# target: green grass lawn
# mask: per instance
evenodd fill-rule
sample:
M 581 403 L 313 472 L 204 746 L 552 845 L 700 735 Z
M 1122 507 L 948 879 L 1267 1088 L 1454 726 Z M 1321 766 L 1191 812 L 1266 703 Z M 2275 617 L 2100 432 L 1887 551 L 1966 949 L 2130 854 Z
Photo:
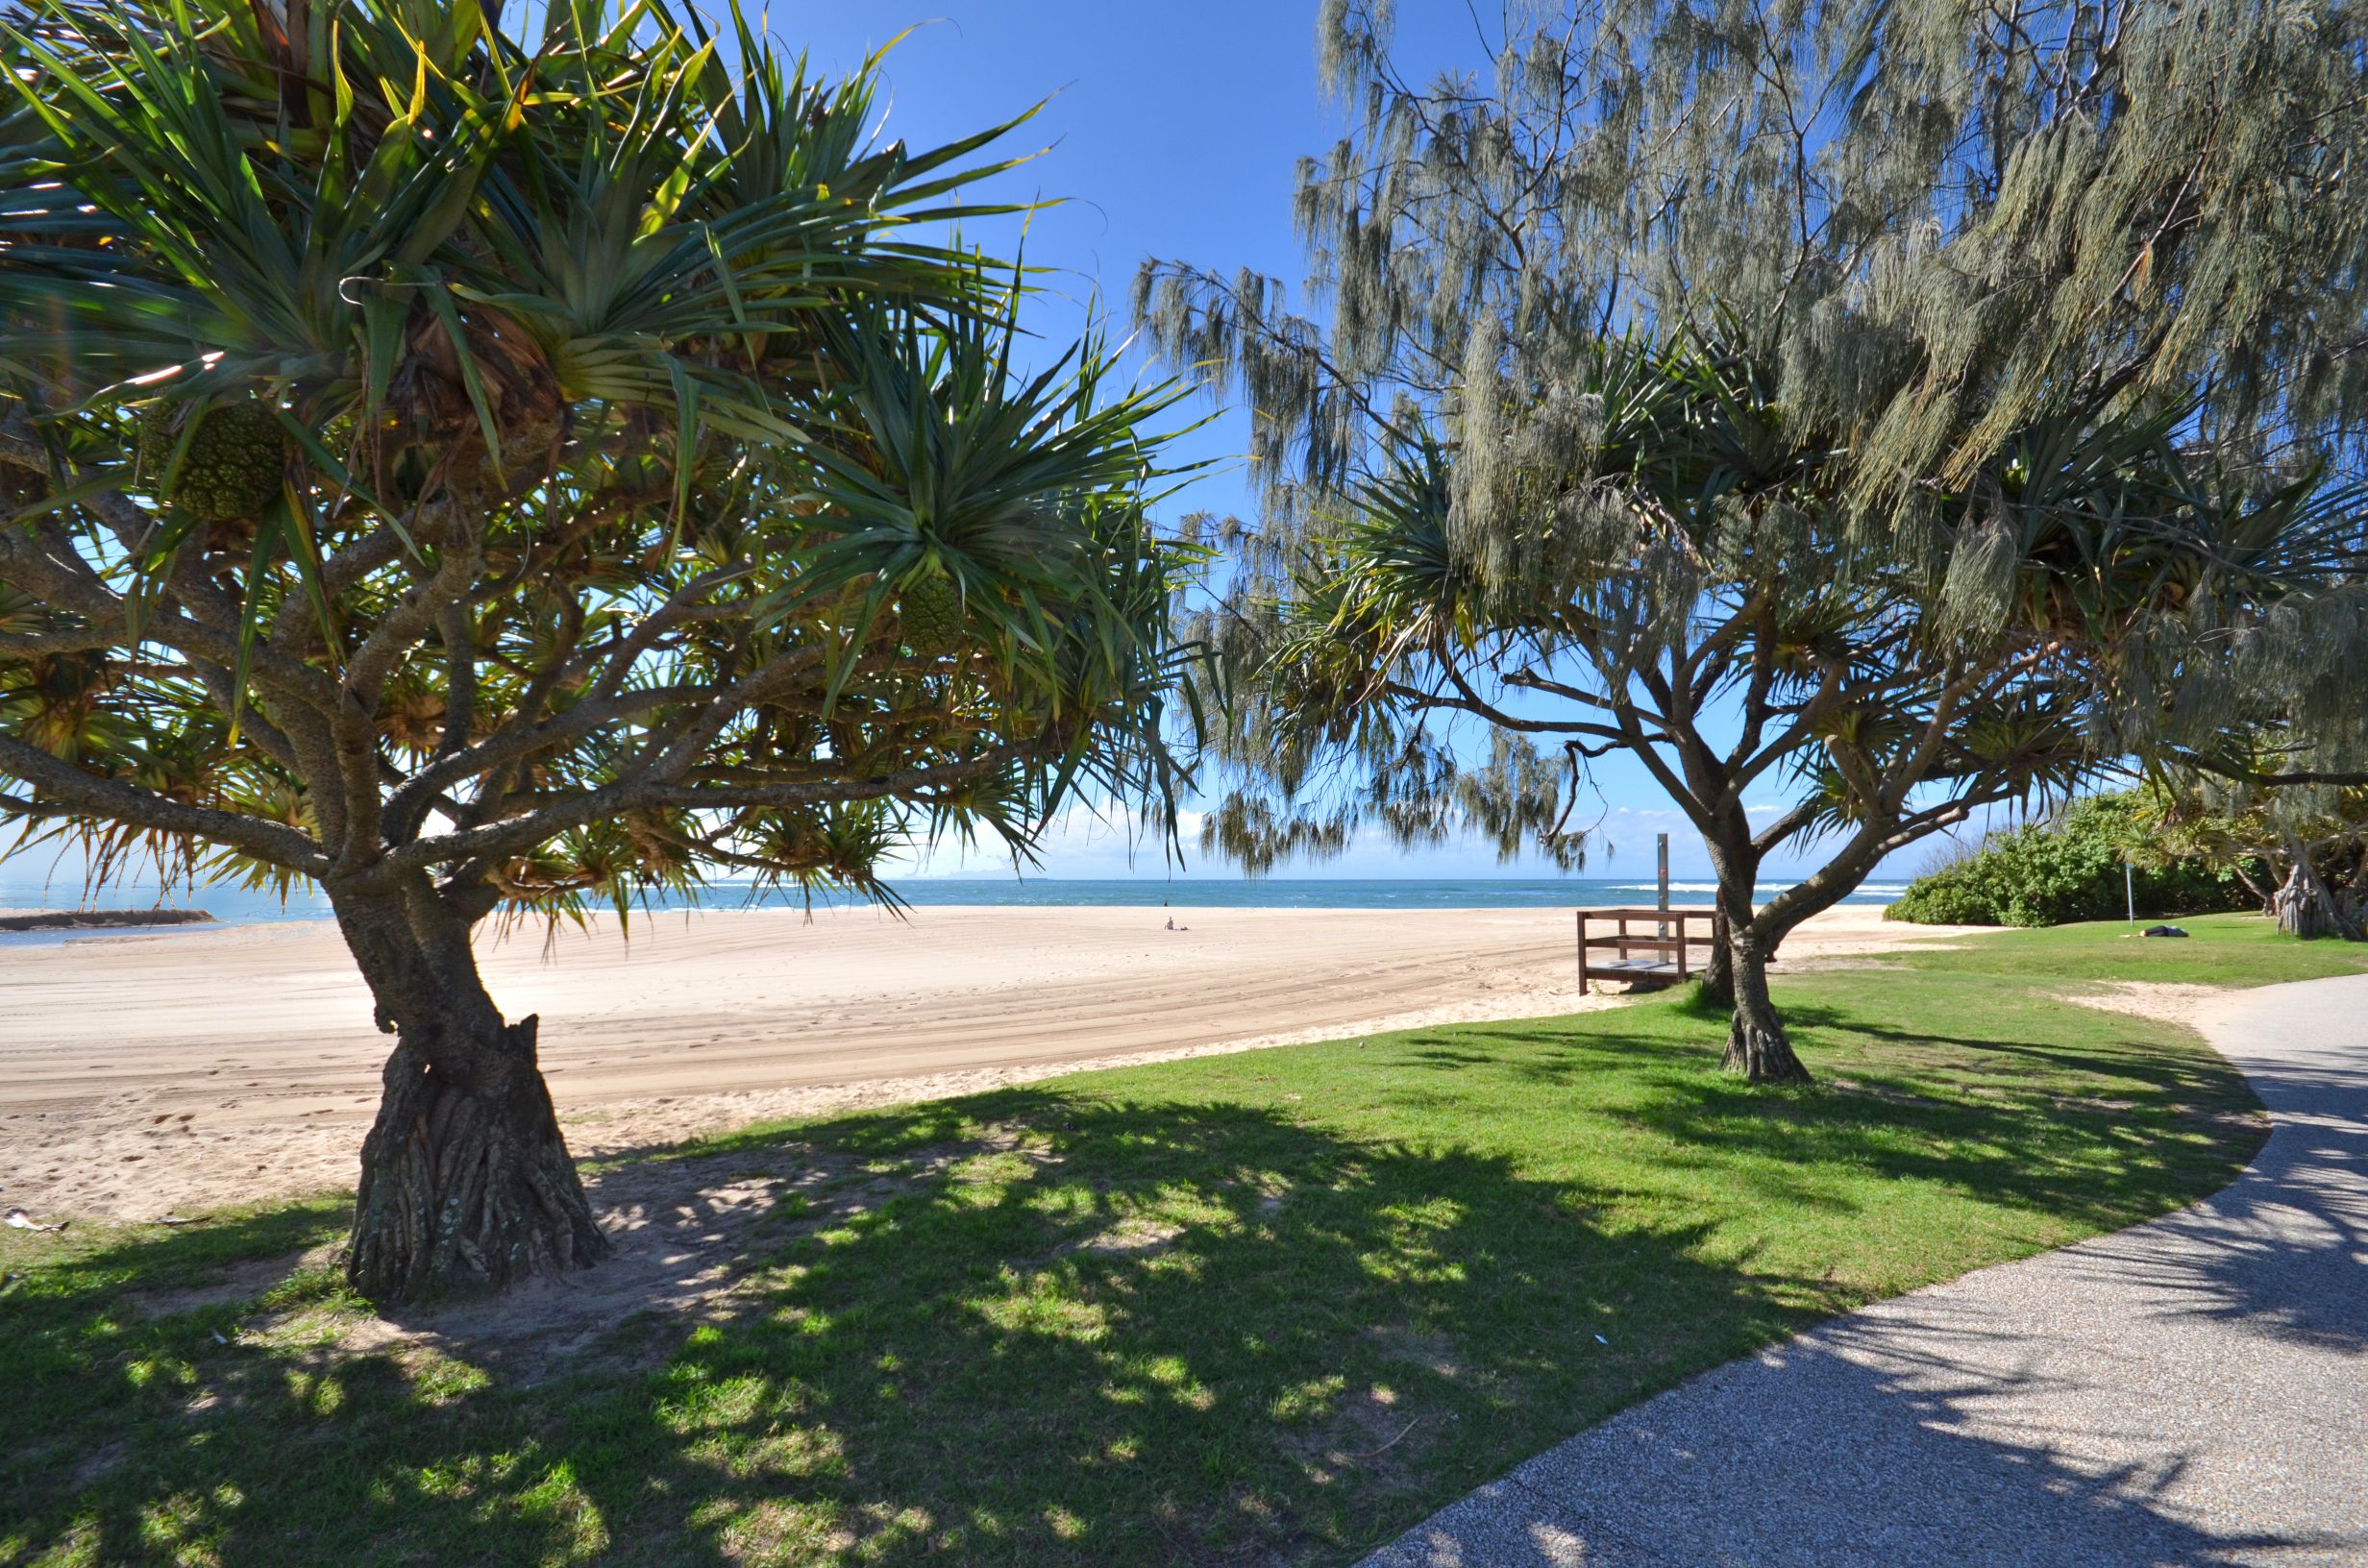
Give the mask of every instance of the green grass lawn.
M 753 1158 L 808 1150 L 844 1176 L 754 1233 L 746 1289 L 724 1318 L 627 1317 L 532 1377 L 454 1339 L 373 1350 L 339 1341 L 359 1314 L 321 1266 L 251 1295 L 154 1316 L 155 1291 L 206 1285 L 241 1261 L 284 1257 L 338 1234 L 335 1204 L 221 1215 L 184 1231 L 78 1225 L 61 1237 L 1 1232 L 0 1563 L 1333 1563 L 1345 1561 L 1532 1453 L 1659 1388 L 1855 1305 L 2134 1221 L 2215 1189 L 2257 1148 L 2264 1127 L 2241 1080 L 2185 1030 L 2063 1002 L 2056 992 L 2105 978 L 2254 983 L 2368 968 L 2360 949 L 2277 942 L 2257 919 L 2207 918 L 2187 943 L 2125 941 L 2120 925 L 2018 933 L 1780 984 L 1815 1090 L 1754 1090 L 1716 1071 L 1721 1024 L 1674 994 L 1570 1018 L 1414 1032 L 1075 1076 L 1007 1092 L 741 1135 L 684 1153 Z

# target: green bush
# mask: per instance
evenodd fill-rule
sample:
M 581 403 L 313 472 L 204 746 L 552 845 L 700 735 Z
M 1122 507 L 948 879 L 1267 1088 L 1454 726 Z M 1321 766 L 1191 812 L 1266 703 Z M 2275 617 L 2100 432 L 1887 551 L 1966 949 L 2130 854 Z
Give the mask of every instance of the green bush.
M 1990 835 L 1976 851 L 1915 879 L 1886 918 L 1919 923 L 2040 926 L 2120 917 L 2125 913 L 2124 848 L 2141 843 L 2137 797 L 2132 794 L 2081 797 L 2056 820 Z M 2232 872 L 2191 861 L 2137 869 L 2134 887 L 2138 914 L 2145 918 L 2254 908 L 2254 900 Z

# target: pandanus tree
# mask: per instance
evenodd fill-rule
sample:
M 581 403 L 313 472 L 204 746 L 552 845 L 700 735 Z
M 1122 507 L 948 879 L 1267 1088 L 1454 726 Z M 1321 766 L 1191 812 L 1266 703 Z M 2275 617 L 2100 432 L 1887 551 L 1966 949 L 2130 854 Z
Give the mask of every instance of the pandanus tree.
M 506 1019 L 478 976 L 471 935 L 498 913 L 554 916 L 752 882 L 878 891 L 883 858 L 917 833 L 991 833 L 1024 849 L 1049 811 L 1081 792 L 1170 810 L 1162 704 L 1177 671 L 1167 605 L 1193 557 L 1154 534 L 1145 513 L 1161 393 L 1109 395 L 1098 342 L 1021 366 L 1014 281 L 943 239 L 992 133 L 925 152 L 872 139 L 873 75 L 814 82 L 739 18 L 720 41 L 658 5 L 554 4 L 522 35 L 486 7 L 390 0 L 122 4 L 38 0 L 7 20 L 6 214 L 0 217 L 0 807 L 31 845 L 78 842 L 103 870 L 145 856 L 178 876 L 323 889 L 394 1044 L 363 1156 L 348 1273 L 377 1298 L 591 1262 L 605 1251 L 536 1066 L 536 1019 Z
M 1467 829 L 1569 861 L 1584 847 L 1569 826 L 1591 762 L 1613 747 L 1634 756 L 1704 833 L 1731 939 L 1709 983 L 1738 1006 L 1728 1059 L 1756 1077 L 1799 1076 L 1760 980 L 1786 930 L 1857 884 L 1883 855 L 1984 807 L 2074 786 L 2091 768 L 2227 726 L 2249 668 L 2335 694 L 2368 640 L 2326 652 L 2296 627 L 2326 625 L 2360 557 L 2354 491 L 2368 453 L 2368 198 L 2356 172 L 2368 149 L 2368 13 L 2348 3 L 2265 9 L 2245 0 L 2106 5 L 1609 0 L 1514 9 L 1472 41 L 1480 71 L 1429 73 L 1400 51 L 1386 3 L 1321 7 L 1318 50 L 1348 131 L 1324 156 L 1302 159 L 1295 206 L 1319 320 L 1271 279 L 1155 258 L 1138 276 L 1137 315 L 1169 355 L 1246 403 L 1262 508 L 1205 631 L 1247 696 L 1222 744 L 1239 790 L 1208 817 L 1211 843 L 1252 865 L 1337 846 L 1361 825 L 1418 839 Z M 1762 905 L 1755 877 L 1815 845 L 1822 868 Z
M 2238 880 L 2286 935 L 2368 941 L 2368 786 L 2251 781 L 2281 778 L 2281 740 L 2266 735 L 2251 756 L 2241 756 L 2224 743 L 2214 754 L 2215 771 L 2181 766 L 2160 767 L 2140 798 L 2141 810 L 2130 853 L 2138 865 L 2204 866 Z

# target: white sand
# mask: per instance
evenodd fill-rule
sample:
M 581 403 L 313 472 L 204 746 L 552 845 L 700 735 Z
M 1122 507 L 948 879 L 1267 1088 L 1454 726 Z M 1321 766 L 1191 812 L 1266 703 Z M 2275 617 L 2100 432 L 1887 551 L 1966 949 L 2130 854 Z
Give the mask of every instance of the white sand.
M 592 935 L 567 931 L 547 951 L 539 932 L 482 944 L 487 982 L 508 1016 L 542 1015 L 542 1057 L 572 1147 L 580 1155 L 657 1143 L 768 1117 L 979 1090 L 1081 1067 L 1462 1020 L 1545 1016 L 1611 1002 L 1575 994 L 1570 914 L 1556 910 L 1176 910 L 1138 908 L 919 908 L 905 924 L 873 911 L 706 913 L 636 922 L 629 945 L 607 923 Z M 352 1184 L 387 1045 L 333 925 L 321 922 L 167 930 L 0 948 L 0 1199 L 46 1217 L 79 1213 L 141 1218 Z M 1934 929 L 1883 925 L 1875 908 L 1834 910 L 1786 943 L 1787 962 L 1894 945 Z

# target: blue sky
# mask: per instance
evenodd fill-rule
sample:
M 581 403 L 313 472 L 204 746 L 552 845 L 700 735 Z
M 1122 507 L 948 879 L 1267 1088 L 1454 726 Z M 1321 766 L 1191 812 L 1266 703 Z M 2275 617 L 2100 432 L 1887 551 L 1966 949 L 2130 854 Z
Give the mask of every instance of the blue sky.
M 1069 0 L 891 0 L 774 13 L 774 35 L 833 77 L 904 32 L 885 61 L 887 133 L 920 146 L 949 140 L 1046 103 L 1009 140 L 1012 151 L 1045 151 L 989 189 L 1005 198 L 1060 200 L 1030 218 L 1024 247 L 1030 263 L 1056 271 L 1029 320 L 1049 341 L 1073 338 L 1098 294 L 1122 330 L 1129 282 L 1147 255 L 1232 271 L 1245 265 L 1298 286 L 1304 262 L 1289 218 L 1296 159 L 1324 152 L 1345 128 L 1340 108 L 1323 102 L 1316 81 L 1314 4 L 1214 0 L 1193 5 L 1081 4 Z M 1671 832 L 1673 863 L 1681 876 L 1707 872 L 1698 839 L 1636 765 L 1614 756 L 1598 766 L 1600 796 L 1581 816 L 1600 821 L 1601 843 L 1586 874 L 1633 875 L 1650 871 L 1655 833 Z M 1124 827 L 1074 818 L 1048 838 L 1044 873 L 1058 876 L 1168 876 L 1157 848 L 1133 845 Z M 1284 874 L 1367 876 L 1547 875 L 1536 865 L 1497 866 L 1492 849 L 1460 845 L 1415 855 L 1379 843 Z M 1165 510 L 1250 513 L 1249 492 L 1237 458 L 1247 443 L 1243 417 L 1224 413 L 1182 442 L 1183 455 L 1213 465 Z M 1399 56 L 1428 72 L 1475 64 L 1484 58 L 1468 8 L 1454 0 L 1410 0 L 1399 6 Z M 1005 863 L 941 852 L 921 861 L 921 874 L 976 874 Z M 1191 854 L 1188 874 L 1232 874 Z M 1017 232 L 979 234 L 991 246 Z
M 1327 150 L 1345 123 L 1316 86 L 1314 0 L 1202 0 L 1186 5 L 1034 0 L 860 0 L 774 12 L 773 35 L 826 77 L 838 78 L 902 33 L 884 66 L 885 134 L 918 145 L 939 144 L 1044 107 L 1009 138 L 1003 156 L 1043 151 L 986 190 L 999 200 L 1059 200 L 1027 220 L 1026 260 L 1052 273 L 1028 320 L 1053 345 L 1073 341 L 1098 295 L 1122 331 L 1128 286 L 1142 258 L 1154 255 L 1231 271 L 1245 265 L 1298 285 L 1304 267 L 1290 217 L 1295 160 Z M 1597 766 L 1600 798 L 1589 800 L 1580 819 L 1598 822 L 1600 839 L 1585 875 L 1648 875 L 1656 832 L 1670 832 L 1675 874 L 1696 878 L 1708 870 L 1698 840 L 1639 768 L 1616 755 Z M 1048 835 L 1041 875 L 1168 877 L 1159 847 L 1134 845 L 1125 827 L 1073 815 Z M 1453 877 L 1550 874 L 1538 864 L 1497 866 L 1492 849 L 1459 845 L 1412 854 L 1376 842 L 1327 864 L 1291 868 L 1283 875 Z M 1212 467 L 1164 510 L 1249 513 L 1249 492 L 1236 456 L 1247 444 L 1242 416 L 1221 414 L 1179 444 L 1181 456 Z M 1399 57 L 1428 72 L 1482 61 L 1469 11 L 1458 0 L 1405 0 L 1399 7 Z M 1009 874 L 1007 858 L 944 852 L 920 858 L 915 875 Z M 1016 219 L 975 234 L 990 250 L 1005 250 L 1020 237 Z M 1197 855 L 1187 820 L 1188 875 L 1233 875 Z M 1929 851 L 1911 848 L 1885 874 L 1914 868 Z M 29 865 L 0 868 L 0 879 L 22 880 Z
M 1042 149 L 1024 167 L 984 188 L 999 198 L 1057 202 L 1028 218 L 1024 250 L 1030 265 L 1052 270 L 1027 320 L 1050 344 L 1071 341 L 1098 304 L 1122 333 L 1128 284 L 1147 255 L 1232 270 L 1246 266 L 1297 284 L 1304 269 L 1290 219 L 1295 159 L 1328 148 L 1344 123 L 1317 91 L 1313 4 L 1087 5 L 1062 0 L 901 0 L 773 14 L 774 36 L 826 76 L 838 76 L 902 33 L 884 64 L 887 134 L 918 146 L 947 141 L 1044 105 L 1008 141 L 1006 156 Z M 1126 827 L 1074 815 L 1047 839 L 1043 874 L 1057 876 L 1168 876 L 1158 846 L 1135 845 Z M 1184 438 L 1176 451 L 1210 467 L 1162 510 L 1249 513 L 1251 500 L 1237 455 L 1247 446 L 1246 420 L 1227 412 Z M 1290 873 L 1368 877 L 1522 874 L 1524 867 L 1497 868 L 1492 851 L 1457 846 L 1416 855 L 1376 844 Z M 1442 61 L 1474 55 L 1473 31 L 1463 6 L 1429 6 L 1437 20 L 1409 15 L 1404 37 Z M 922 858 L 922 874 L 974 874 L 1005 869 L 1002 858 L 942 852 Z M 1651 826 L 1614 874 L 1651 865 Z M 1016 222 L 975 235 L 993 250 L 1019 237 Z M 1186 874 L 1233 874 L 1191 853 Z M 1137 357 L 1141 374 L 1157 380 L 1161 371 Z M 1179 424 L 1209 411 L 1196 403 Z M 1641 795 L 1629 807 L 1661 807 Z

